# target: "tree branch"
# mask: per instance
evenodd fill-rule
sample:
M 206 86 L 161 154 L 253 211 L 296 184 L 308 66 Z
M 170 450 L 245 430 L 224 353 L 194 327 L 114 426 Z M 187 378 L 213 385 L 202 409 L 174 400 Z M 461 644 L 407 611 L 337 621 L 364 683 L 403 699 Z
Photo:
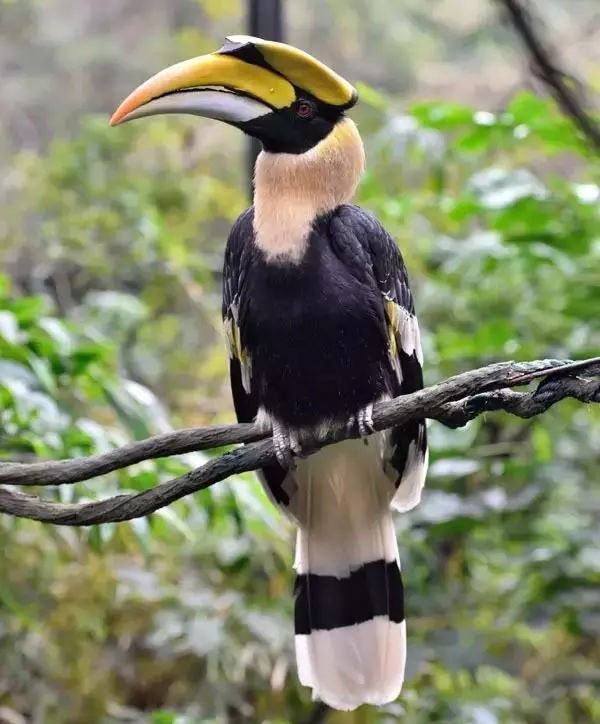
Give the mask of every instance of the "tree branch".
M 65 504 L 45 500 L 0 486 L 0 513 L 63 525 L 88 525 L 106 522 L 117 522 L 145 516 L 189 494 L 208 487 L 235 474 L 258 469 L 276 460 L 269 432 L 250 424 L 240 424 L 203 428 L 192 428 L 153 437 L 102 454 L 79 459 L 31 463 L 0 463 L 0 484 L 50 486 L 75 483 L 127 467 L 141 461 L 233 444 L 247 443 L 242 447 L 211 460 L 202 466 L 179 477 L 139 493 L 119 495 L 97 502 Z M 577 362 L 566 360 L 545 360 L 530 362 L 502 362 L 463 373 L 420 391 L 377 404 L 373 416 L 375 430 L 382 430 L 426 417 L 451 427 L 459 427 L 487 411 L 503 410 L 523 418 L 541 414 L 558 401 L 570 397 L 585 403 L 600 403 L 600 357 Z M 319 441 L 316 449 L 358 434 L 346 430 L 338 430 Z M 544 378 L 535 391 L 518 393 L 507 388 L 528 384 L 538 378 Z
M 585 105 L 577 91 L 582 86 L 574 78 L 559 68 L 556 63 L 557 52 L 544 42 L 534 27 L 533 15 L 527 0 L 496 0 L 508 20 L 520 38 L 529 54 L 532 72 L 548 87 L 565 114 L 569 116 L 591 143 L 596 150 L 600 152 L 600 128 L 585 110 Z

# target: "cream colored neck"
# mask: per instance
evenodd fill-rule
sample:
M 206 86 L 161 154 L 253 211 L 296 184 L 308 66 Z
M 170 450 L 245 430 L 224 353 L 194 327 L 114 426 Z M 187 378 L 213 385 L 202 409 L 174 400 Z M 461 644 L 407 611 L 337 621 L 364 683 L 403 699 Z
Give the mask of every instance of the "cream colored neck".
M 254 225 L 257 246 L 264 252 L 268 260 L 276 262 L 297 263 L 302 259 L 313 222 L 317 216 L 351 200 L 364 167 L 364 148 L 356 126 L 350 119 L 346 118 L 337 124 L 329 135 L 313 148 L 302 154 L 290 154 L 261 152 L 258 157 L 255 170 Z

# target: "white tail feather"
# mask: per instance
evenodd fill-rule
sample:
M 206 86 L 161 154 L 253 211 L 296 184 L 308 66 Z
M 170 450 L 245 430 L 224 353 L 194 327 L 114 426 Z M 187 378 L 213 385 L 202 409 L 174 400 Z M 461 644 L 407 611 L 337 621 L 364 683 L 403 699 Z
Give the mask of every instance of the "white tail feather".
M 340 580 L 339 596 L 348 595 L 348 588 L 343 588 L 343 581 L 366 564 L 379 561 L 381 565 L 376 572 L 381 591 L 388 587 L 386 562 L 399 564 L 397 544 L 389 506 L 395 489 L 383 470 L 384 435 L 374 435 L 368 441 L 348 440 L 323 449 L 298 464 L 296 479 L 298 484 L 293 513 L 300 524 L 297 540 L 295 568 L 299 574 L 333 577 Z M 310 623 L 310 633 L 296 634 L 296 649 L 300 681 L 313 689 L 313 696 L 338 709 L 351 710 L 364 703 L 382 704 L 395 700 L 402 686 L 406 653 L 405 622 L 390 620 L 385 609 L 366 621 L 334 627 L 319 627 L 316 613 L 308 605 L 307 615 Z M 330 610 L 337 611 L 349 606 L 347 602 L 341 602 L 334 587 Z M 359 587 L 350 592 L 355 597 L 367 596 L 367 604 L 371 600 L 369 591 Z M 319 599 L 319 605 L 328 605 L 328 600 Z
M 343 711 L 352 710 L 364 704 L 383 705 L 395 700 L 402 690 L 406 657 L 406 622 L 395 623 L 384 617 L 377 617 L 369 621 L 345 628 L 317 631 L 310 634 L 296 636 L 296 654 L 300 683 L 313 689 L 313 698 L 322 700 L 330 706 Z

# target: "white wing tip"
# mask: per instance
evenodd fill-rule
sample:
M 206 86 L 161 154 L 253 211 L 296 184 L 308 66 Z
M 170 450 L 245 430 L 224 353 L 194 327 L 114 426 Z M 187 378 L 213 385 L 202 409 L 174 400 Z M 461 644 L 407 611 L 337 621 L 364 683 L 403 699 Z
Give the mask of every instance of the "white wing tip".
M 399 512 L 408 512 L 417 506 L 420 502 L 427 472 L 429 457 L 429 450 L 426 449 L 424 455 L 418 450 L 414 442 L 411 442 L 407 459 L 406 468 L 400 483 L 392 501 L 392 507 Z

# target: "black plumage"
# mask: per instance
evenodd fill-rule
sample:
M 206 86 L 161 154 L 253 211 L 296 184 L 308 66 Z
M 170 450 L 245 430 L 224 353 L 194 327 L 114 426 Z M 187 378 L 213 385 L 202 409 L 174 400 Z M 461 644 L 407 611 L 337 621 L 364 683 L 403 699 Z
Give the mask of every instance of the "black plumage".
M 295 634 L 310 634 L 312 630 L 330 630 L 344 626 L 351 626 L 368 621 L 377 616 L 388 616 L 392 622 L 401 623 L 404 619 L 404 598 L 403 585 L 400 571 L 395 561 L 389 562 L 378 560 L 363 565 L 346 578 L 311 574 L 304 574 L 297 576 L 294 587 L 296 600 L 295 613 Z
M 304 256 L 299 263 L 267 261 L 254 242 L 252 207 L 242 214 L 232 228 L 226 248 L 224 270 L 223 318 L 239 332 L 239 348 L 231 360 L 231 384 L 238 421 L 253 421 L 259 407 L 293 428 L 306 428 L 327 422 L 344 423 L 357 411 L 385 395 L 392 397 L 422 388 L 422 368 L 415 351 L 408 354 L 390 340 L 392 321 L 388 305 L 394 303 L 411 315 L 415 313 L 405 265 L 397 245 L 375 217 L 354 205 L 343 205 L 315 220 Z M 404 469 L 410 443 L 417 440 L 420 451 L 427 447 L 424 421 L 392 430 L 393 451 L 391 461 L 400 476 Z M 279 500 L 283 471 L 276 465 L 265 472 L 273 494 Z M 240 363 L 241 353 L 249 358 L 251 379 L 249 390 L 243 387 Z

